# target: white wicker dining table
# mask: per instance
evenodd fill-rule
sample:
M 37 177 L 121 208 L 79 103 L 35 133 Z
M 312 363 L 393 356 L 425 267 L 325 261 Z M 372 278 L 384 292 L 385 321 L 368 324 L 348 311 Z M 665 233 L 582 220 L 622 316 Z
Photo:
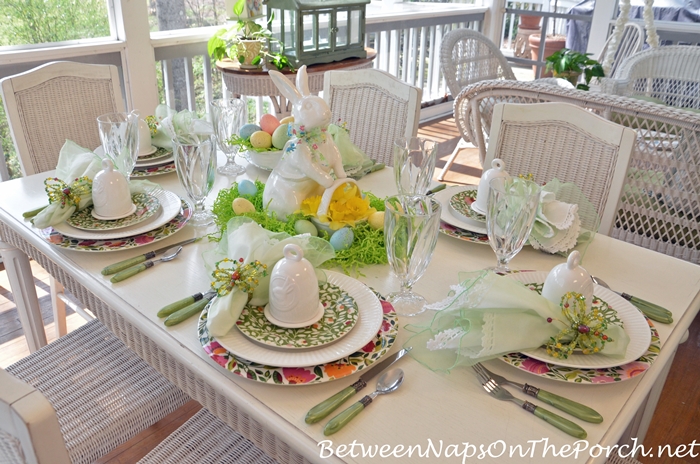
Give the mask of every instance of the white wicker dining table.
M 156 316 L 157 310 L 166 304 L 209 288 L 210 279 L 203 265 L 202 252 L 216 245 L 205 240 L 185 247 L 177 258 L 115 285 L 99 273 L 103 266 L 207 232 L 188 227 L 159 243 L 115 252 L 81 252 L 62 249 L 45 241 L 21 214 L 47 202 L 42 183 L 50 172 L 0 183 L 0 252 L 15 247 L 42 265 L 95 313 L 100 320 L 140 356 L 189 395 L 280 462 L 377 462 L 386 460 L 408 462 L 462 462 L 465 455 L 488 462 L 560 463 L 565 462 L 606 462 L 605 453 L 593 458 L 589 451 L 596 444 L 605 447 L 635 435 L 650 392 L 658 393 L 658 383 L 664 380 L 678 344 L 700 308 L 700 267 L 695 265 L 598 234 L 585 254 L 583 263 L 587 270 L 616 288 L 660 304 L 673 312 L 674 324 L 657 324 L 661 345 L 660 355 L 646 372 L 629 380 L 604 384 L 582 384 L 541 378 L 514 368 L 497 358 L 486 363 L 488 368 L 517 382 L 531 384 L 593 407 L 605 417 L 599 425 L 571 419 L 588 430 L 587 449 L 576 454 L 555 455 L 577 440 L 509 403 L 488 397 L 469 368 L 456 368 L 449 374 L 434 373 L 409 357 L 398 362 L 405 373 L 405 383 L 393 394 L 381 398 L 334 436 L 324 437 L 322 432 L 325 421 L 309 426 L 303 420 L 308 409 L 359 379 L 357 373 L 336 381 L 304 386 L 283 386 L 260 383 L 231 374 L 209 358 L 198 341 L 196 317 L 168 329 Z M 495 264 L 495 257 L 489 245 L 471 243 L 441 234 L 430 267 L 414 288 L 432 302 L 442 299 L 458 280 L 458 272 L 479 270 Z M 400 285 L 386 265 L 363 267 L 356 278 L 385 295 Z M 547 271 L 565 259 L 526 248 L 511 261 L 514 268 Z M 392 170 L 388 168 L 362 178 L 359 185 L 381 197 L 395 192 Z M 410 335 L 403 327 L 407 323 L 428 323 L 432 315 L 428 312 L 416 317 L 400 319 L 399 337 L 389 353 L 397 351 Z M 152 178 L 165 188 L 184 195 L 175 173 Z M 218 189 L 230 187 L 230 179 L 218 177 L 208 203 L 212 203 Z M 265 181 L 267 173 L 250 165 L 246 177 Z M 649 401 L 653 412 L 654 394 Z M 372 391 L 373 384 L 360 393 Z

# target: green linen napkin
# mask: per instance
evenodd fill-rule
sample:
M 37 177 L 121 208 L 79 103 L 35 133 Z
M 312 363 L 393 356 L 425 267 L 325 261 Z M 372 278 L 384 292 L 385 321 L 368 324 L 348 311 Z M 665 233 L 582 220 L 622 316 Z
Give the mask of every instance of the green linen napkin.
M 344 127 L 329 123 L 327 131 L 332 137 L 341 155 L 343 167 L 347 176 L 357 178 L 361 177 L 368 172 L 372 172 L 368 169 L 375 164 L 364 152 L 351 141 L 349 131 Z
M 453 287 L 449 298 L 428 307 L 438 311 L 428 326 L 407 325 L 406 329 L 414 333 L 404 345 L 413 347 L 410 355 L 430 370 L 447 372 L 459 365 L 470 365 L 509 353 L 531 350 L 543 345 L 559 333 L 564 326 L 557 320 L 565 320 L 559 307 L 515 280 L 486 271 L 461 274 L 459 284 Z M 605 356 L 613 358 L 623 358 L 630 338 L 620 325 L 610 324 L 605 333 L 614 341 L 606 344 L 604 350 L 592 356 Z
M 335 252 L 328 241 L 307 234 L 294 236 L 288 234 L 268 231 L 248 217 L 237 216 L 228 221 L 225 234 L 215 249 L 203 253 L 206 268 L 211 274 L 216 268 L 216 264 L 226 258 L 237 261 L 243 259 L 242 263 L 250 263 L 256 260 L 267 266 L 267 276 L 258 277 L 258 283 L 252 293 L 250 304 L 263 307 L 268 302 L 270 275 L 273 267 L 283 256 L 283 250 L 286 245 L 292 243 L 299 245 L 304 252 L 304 257 L 316 268 L 326 261 L 335 257 Z M 240 314 L 248 301 L 248 295 L 237 288 L 222 297 L 215 299 L 210 308 L 207 323 L 208 329 L 213 336 L 222 336 L 232 329 Z M 325 277 L 322 273 L 318 281 L 325 281 Z

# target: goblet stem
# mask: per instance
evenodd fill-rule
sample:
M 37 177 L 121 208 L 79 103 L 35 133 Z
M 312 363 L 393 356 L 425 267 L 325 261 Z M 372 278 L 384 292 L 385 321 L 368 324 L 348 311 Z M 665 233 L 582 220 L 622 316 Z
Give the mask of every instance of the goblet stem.
M 497 264 L 495 268 L 494 267 L 494 272 L 499 273 L 510 273 L 510 270 L 508 265 L 510 260 L 504 257 L 497 256 Z

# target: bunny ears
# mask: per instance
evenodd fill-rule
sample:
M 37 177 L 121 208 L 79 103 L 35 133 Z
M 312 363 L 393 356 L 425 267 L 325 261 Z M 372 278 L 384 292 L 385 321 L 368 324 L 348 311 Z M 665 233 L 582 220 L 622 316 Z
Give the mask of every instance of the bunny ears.
M 294 104 L 301 100 L 304 97 L 310 95 L 306 66 L 304 65 L 299 68 L 297 72 L 296 85 L 296 89 L 292 84 L 288 78 L 283 74 L 277 71 L 273 70 L 268 71 L 269 75 L 276 86 L 282 94 L 288 100 Z

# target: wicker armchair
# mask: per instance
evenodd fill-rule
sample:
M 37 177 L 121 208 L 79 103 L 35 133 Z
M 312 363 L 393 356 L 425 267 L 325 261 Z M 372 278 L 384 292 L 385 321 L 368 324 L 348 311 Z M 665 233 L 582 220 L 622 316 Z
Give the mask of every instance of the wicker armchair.
M 333 116 L 333 121 L 341 121 L 347 124 L 352 141 L 372 159 L 389 166 L 393 165 L 393 144 L 395 139 L 401 137 L 412 137 L 417 134 L 422 90 L 407 83 L 383 71 L 371 69 L 356 71 L 329 71 L 324 74 L 324 84 L 323 97 L 330 106 Z
M 604 79 L 601 87 L 604 92 L 618 95 L 647 97 L 659 100 L 667 105 L 682 108 L 689 108 L 700 110 L 700 46 L 664 46 L 646 50 L 631 56 L 622 62 L 614 75 L 612 79 Z
M 637 135 L 611 236 L 641 246 L 700 265 L 700 183 L 697 176 L 700 168 L 700 115 L 684 110 L 624 97 L 541 85 L 529 82 L 501 81 L 485 81 L 465 88 L 455 100 L 455 115 L 460 114 L 458 127 L 463 136 L 479 147 L 482 164 L 486 154 L 485 138 L 490 131 L 494 105 L 500 102 L 517 103 L 565 102 L 579 106 L 624 126 L 634 129 Z
M 634 131 L 604 119 L 577 106 L 566 103 L 516 104 L 498 103 L 494 109 L 492 127 L 492 141 L 489 145 L 485 161 L 488 166 L 494 158 L 502 159 L 511 175 L 532 174 L 535 182 L 541 184 L 554 178 L 576 184 L 596 209 L 600 217 L 600 227 L 594 217 L 581 217 L 583 227 L 608 235 L 612 226 L 635 137 Z M 578 203 L 578 198 L 559 198 L 565 202 Z
M 635 22 L 629 22 L 625 24 L 622 36 L 614 57 L 610 71 L 606 74 L 610 76 L 614 76 L 621 63 L 628 57 L 641 51 L 644 44 L 645 34 L 643 27 Z M 611 40 L 613 36 L 611 35 L 605 43 L 597 59 L 601 63 L 603 63 Z
M 56 169 L 60 148 L 68 138 L 84 148 L 93 149 L 101 144 L 96 118 L 102 114 L 125 111 L 118 72 L 115 66 L 97 65 L 69 62 L 51 62 L 23 73 L 0 80 L 0 87 L 10 130 L 24 176 Z M 52 303 L 57 337 L 66 334 L 65 303 L 73 304 L 64 293 L 63 286 L 52 277 L 50 281 Z M 0 157 L 0 163 L 4 163 L 4 158 Z
M 190 398 L 143 361 L 99 322 L 93 321 L 35 352 L 0 372 L 0 462 L 53 464 L 93 462 L 186 403 Z

